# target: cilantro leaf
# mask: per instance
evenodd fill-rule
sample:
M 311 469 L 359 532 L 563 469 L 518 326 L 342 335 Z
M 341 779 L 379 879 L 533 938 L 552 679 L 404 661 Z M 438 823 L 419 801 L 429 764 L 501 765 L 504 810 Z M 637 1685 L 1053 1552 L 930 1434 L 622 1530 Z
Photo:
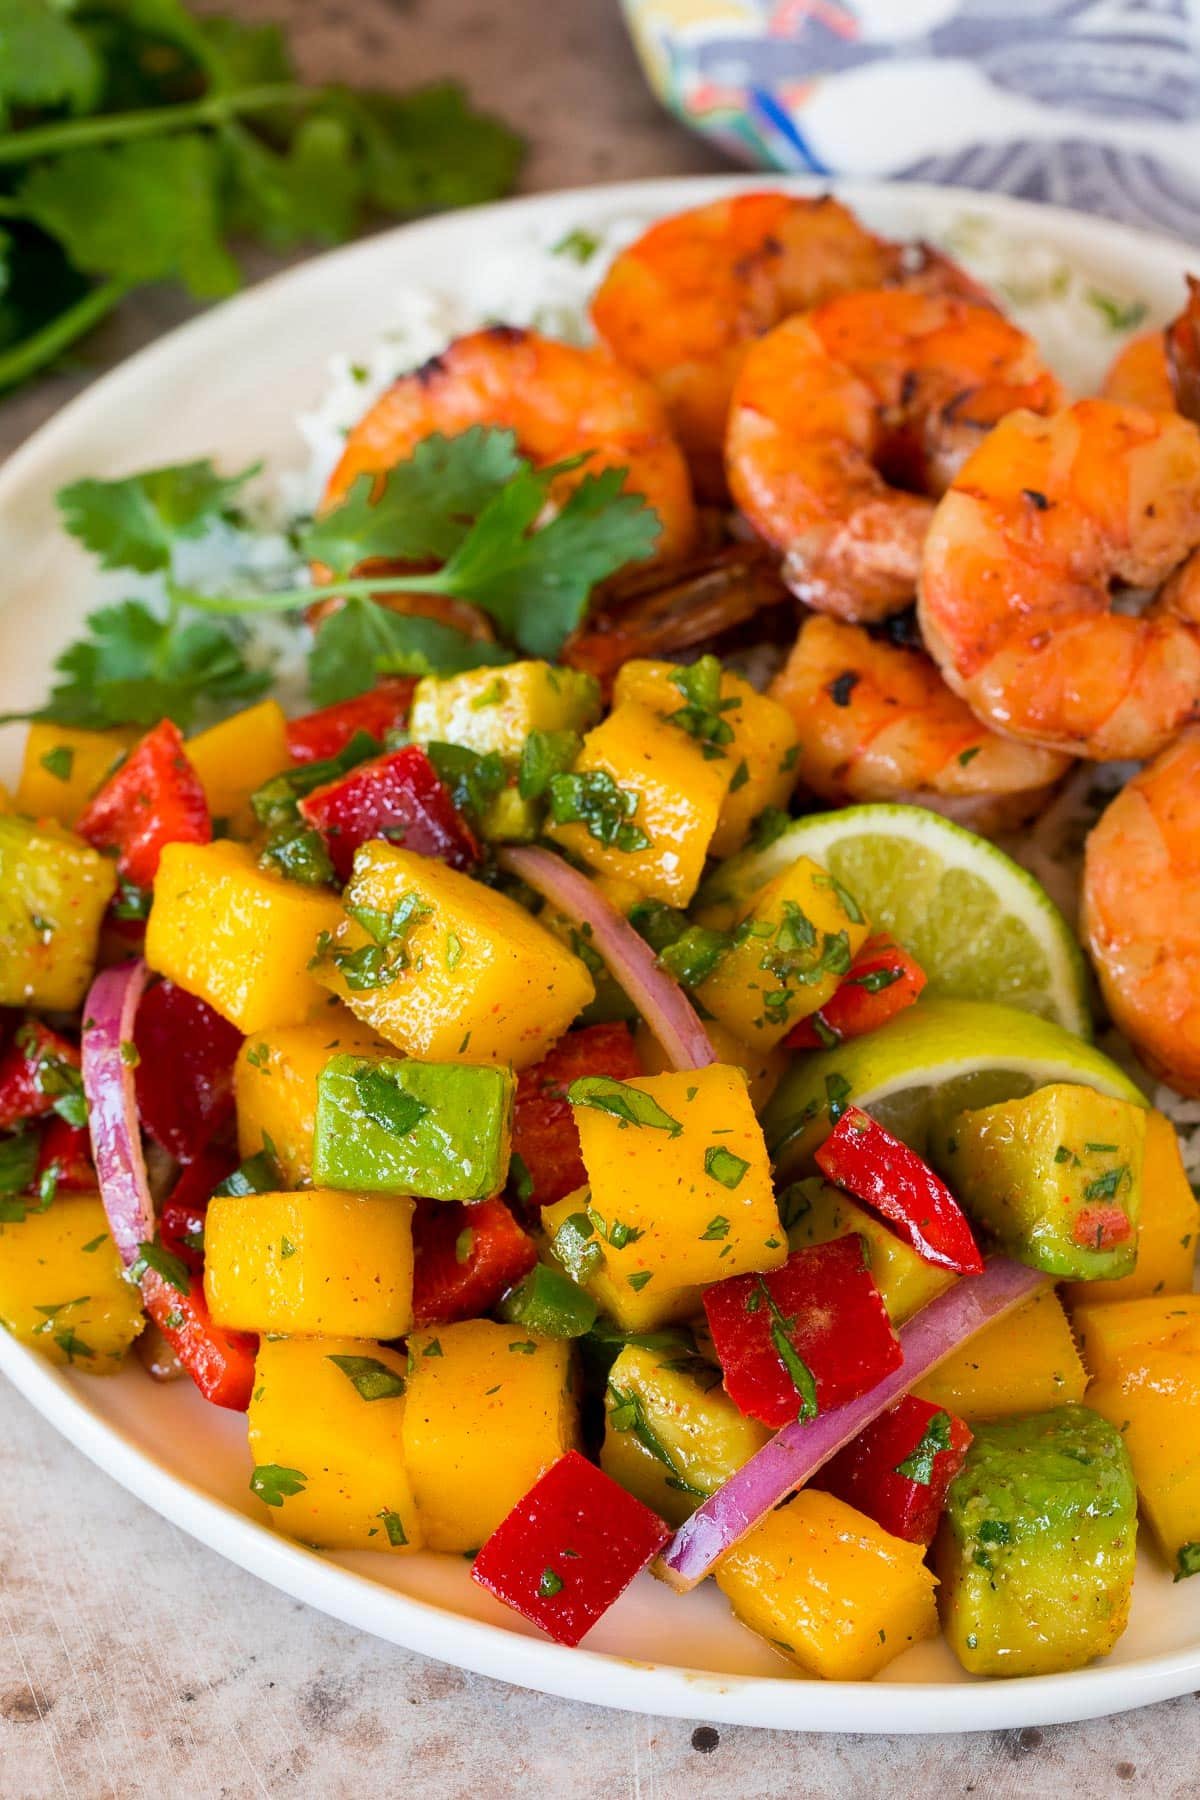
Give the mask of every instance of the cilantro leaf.
M 100 63 L 87 40 L 58 9 L 45 4 L 43 0 L 0 0 L 0 121 L 10 104 L 26 108 L 61 105 L 74 114 L 88 112 L 97 100 L 102 78 Z
M 93 730 L 120 723 L 151 725 L 166 715 L 182 727 L 190 727 L 202 703 L 218 706 L 252 701 L 265 691 L 271 679 L 265 671 L 251 670 L 232 634 L 209 620 L 163 621 L 141 602 L 130 600 L 88 614 L 89 635 L 64 651 L 54 663 L 61 676 L 46 705 L 34 716 Z
M 511 663 L 513 653 L 496 644 L 471 638 L 439 621 L 418 614 L 401 614 L 356 596 L 321 624 L 308 663 L 310 692 L 315 705 L 322 706 L 353 697 L 373 687 L 381 674 L 451 674 L 481 666 Z
M 228 223 L 235 231 L 255 234 L 276 250 L 286 251 L 309 239 L 333 245 L 352 235 L 363 191 L 363 177 L 347 126 L 338 118 L 317 114 L 301 122 L 289 145 L 277 150 L 236 121 L 231 121 L 224 134 L 227 181 Z
M 145 470 L 116 480 L 82 479 L 59 489 L 56 498 L 66 529 L 88 549 L 105 569 L 125 568 L 144 573 L 170 569 L 175 540 L 200 538 L 211 525 L 227 517 L 237 493 L 258 470 L 258 464 L 228 478 L 220 476 L 209 460 Z
M 338 576 L 346 576 L 357 564 L 376 557 L 399 561 L 446 560 L 459 549 L 474 519 L 490 500 L 526 467 L 518 453 L 514 432 L 475 426 L 452 438 L 436 433 L 420 442 L 410 458 L 387 473 L 375 498 L 375 478 L 363 475 L 355 482 L 342 502 L 316 521 L 304 534 L 302 546 L 305 557 L 325 564 Z
M 402 96 L 376 92 L 358 93 L 332 89 L 328 101 L 354 129 L 362 157 L 367 198 L 374 207 L 404 216 L 477 203 L 507 193 L 516 175 L 523 149 L 522 140 L 500 121 L 472 110 L 460 85 L 444 81 Z
M 555 516 L 538 530 L 532 529 L 544 506 L 552 471 L 524 468 L 493 499 L 478 516 L 470 533 L 441 571 L 436 590 L 468 599 L 495 619 L 505 634 L 531 655 L 553 658 L 582 618 L 593 586 L 620 568 L 650 556 L 661 533 L 660 520 L 640 495 L 622 492 L 625 470 L 610 469 L 582 478 Z
M 23 214 L 60 241 L 73 265 L 85 274 L 110 277 L 131 285 L 179 276 L 197 297 L 220 297 L 239 285 L 238 269 L 221 242 L 219 163 L 213 142 L 193 132 L 174 136 L 132 141 L 105 149 L 77 149 L 34 165 L 17 187 L 16 203 Z

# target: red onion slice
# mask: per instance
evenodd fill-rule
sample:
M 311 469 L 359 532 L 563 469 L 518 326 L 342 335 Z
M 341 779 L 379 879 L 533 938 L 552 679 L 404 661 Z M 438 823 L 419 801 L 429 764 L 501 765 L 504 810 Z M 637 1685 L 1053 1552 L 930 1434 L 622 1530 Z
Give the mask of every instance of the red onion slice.
M 509 847 L 498 852 L 498 864 L 527 883 L 578 926 L 587 925 L 591 930 L 590 942 L 637 1009 L 676 1070 L 702 1069 L 718 1060 L 700 1020 L 679 984 L 657 965 L 653 951 L 588 878 L 557 855 L 542 849 Z
M 778 1504 L 799 1488 L 828 1460 L 965 1341 L 1018 1306 L 1049 1282 L 1049 1276 L 1002 1257 L 991 1257 L 980 1276 L 961 1280 L 915 1315 L 899 1332 L 904 1362 L 867 1393 L 808 1422 L 787 1424 L 681 1526 L 655 1566 L 655 1572 L 680 1593 L 691 1589 Z
M 88 1108 L 90 1134 L 99 1187 L 111 1233 L 126 1267 L 137 1259 L 139 1244 L 155 1239 L 155 1214 L 141 1142 L 134 1082 L 133 1030 L 135 1015 L 151 971 L 138 959 L 104 971 L 95 978 L 85 1001 L 81 1042 L 82 1081 Z

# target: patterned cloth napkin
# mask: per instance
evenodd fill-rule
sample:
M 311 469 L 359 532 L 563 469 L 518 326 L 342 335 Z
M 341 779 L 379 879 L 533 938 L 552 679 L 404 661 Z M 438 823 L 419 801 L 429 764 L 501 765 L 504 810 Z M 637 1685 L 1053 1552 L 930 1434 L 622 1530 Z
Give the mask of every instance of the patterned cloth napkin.
M 662 100 L 683 120 L 750 165 L 869 177 L 882 176 L 956 184 L 1046 200 L 1200 239 L 1200 0 L 621 0 L 647 75 Z

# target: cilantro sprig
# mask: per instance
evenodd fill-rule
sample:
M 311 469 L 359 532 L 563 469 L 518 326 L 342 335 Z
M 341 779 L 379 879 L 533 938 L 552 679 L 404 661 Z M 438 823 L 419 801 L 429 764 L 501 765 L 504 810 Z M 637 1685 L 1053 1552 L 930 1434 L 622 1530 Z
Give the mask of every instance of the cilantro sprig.
M 304 241 L 341 242 L 371 213 L 405 216 L 497 197 L 510 187 L 521 152 L 520 140 L 500 122 L 472 111 L 459 88 L 446 83 L 403 96 L 299 84 L 280 28 L 248 26 L 226 16 L 194 17 L 180 0 L 0 0 L 0 262 L 7 270 L 0 301 L 0 390 L 46 367 L 142 283 L 179 280 L 201 299 L 229 293 L 242 279 L 227 241 L 233 233 L 284 251 Z
M 64 526 L 107 568 L 155 579 L 165 591 L 167 606 L 131 598 L 90 614 L 87 635 L 57 658 L 57 681 L 39 717 L 80 727 L 153 723 L 165 715 L 190 728 L 199 713 L 230 710 L 261 695 L 271 675 L 253 655 L 244 620 L 258 614 L 291 614 L 302 630 L 301 611 L 318 597 L 342 601 L 316 625 L 307 664 L 311 697 L 319 707 L 354 696 L 390 674 L 443 674 L 512 661 L 517 654 L 554 657 L 585 614 L 593 587 L 617 569 L 650 556 L 660 533 L 660 520 L 639 495 L 623 491 L 624 470 L 584 473 L 564 499 L 558 484 L 580 461 L 537 469 L 520 454 L 514 433 L 477 425 L 455 437 L 432 435 L 375 487 L 365 477 L 339 503 L 295 531 L 287 567 L 247 579 L 240 593 L 206 592 L 191 584 L 196 545 L 215 539 L 247 568 L 261 564 L 241 499 L 255 468 L 225 477 L 208 460 L 147 470 L 113 480 L 83 479 L 59 491 Z M 389 595 L 435 596 L 470 602 L 493 635 L 471 634 L 439 619 L 393 609 L 384 603 Z M 328 583 L 314 590 L 305 571 L 314 562 L 331 571 Z M 389 567 L 366 578 L 351 573 L 367 562 Z M 544 782 L 572 780 L 545 770 Z

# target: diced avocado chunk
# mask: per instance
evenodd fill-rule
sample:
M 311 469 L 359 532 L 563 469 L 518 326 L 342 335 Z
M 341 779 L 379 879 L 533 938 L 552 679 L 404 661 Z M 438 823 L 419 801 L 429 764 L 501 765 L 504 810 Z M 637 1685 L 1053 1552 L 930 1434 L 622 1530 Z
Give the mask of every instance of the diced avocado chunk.
M 1137 1520 L 1135 1483 L 1120 1431 L 1083 1405 L 1069 1405 L 1042 1413 L 972 1426 L 975 1435 L 964 1467 L 951 1485 L 935 1552 L 943 1628 L 964 1669 L 979 1675 L 1036 1675 L 1075 1669 L 1110 1651 L 1126 1626 L 1132 1590 Z
M 510 1070 L 491 1066 L 341 1055 L 331 1058 L 319 1076 L 313 1166 L 314 1181 L 318 1186 L 467 1202 L 488 1198 L 503 1190 L 509 1164 L 515 1080 Z
M 525 660 L 501 668 L 487 667 L 448 677 L 425 677 L 417 684 L 408 727 L 416 743 L 442 742 L 457 744 L 483 754 L 494 752 L 515 764 L 531 731 L 586 731 L 600 716 L 599 686 L 591 675 L 536 660 Z
M 0 816 L 0 1005 L 69 1011 L 80 1005 L 93 973 L 102 918 L 117 882 L 115 865 L 74 834 L 47 820 L 35 821 L 7 814 Z
M 711 1494 L 722 1485 L 768 1440 L 768 1430 L 739 1412 L 721 1387 L 719 1370 L 700 1356 L 633 1343 L 622 1350 L 610 1368 L 605 1395 L 605 1436 L 600 1458 L 603 1470 L 670 1523 L 681 1524 Z
M 1136 1104 L 1075 1085 L 1055 1083 L 1028 1096 L 956 1115 L 951 1121 L 939 1162 L 963 1208 L 1015 1258 L 1056 1276 L 1079 1280 L 1113 1279 L 1130 1274 L 1136 1264 L 1147 1112 Z

